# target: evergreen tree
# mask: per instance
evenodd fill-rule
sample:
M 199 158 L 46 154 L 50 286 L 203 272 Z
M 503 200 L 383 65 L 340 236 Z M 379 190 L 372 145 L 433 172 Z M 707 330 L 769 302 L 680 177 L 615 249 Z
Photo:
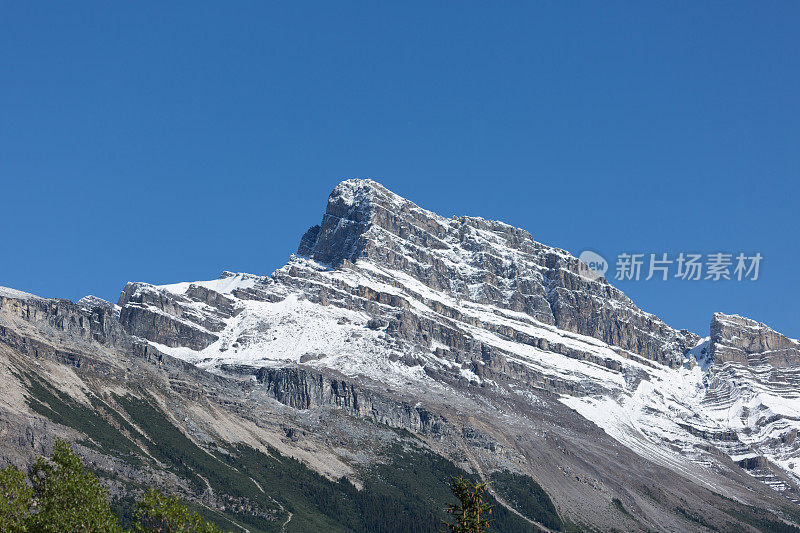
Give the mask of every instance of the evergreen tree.
M 491 514 L 493 506 L 485 503 L 483 499 L 487 487 L 486 483 L 475 484 L 461 476 L 452 478 L 451 489 L 454 495 L 459 499 L 460 503 L 448 505 L 446 510 L 455 520 L 454 525 L 443 521 L 448 531 L 456 533 L 483 533 L 489 525 L 490 520 L 481 517 Z
M 30 529 L 39 532 L 122 532 L 118 517 L 111 510 L 106 491 L 97 478 L 85 468 L 79 457 L 74 453 L 67 442 L 56 438 L 51 459 L 40 458 L 31 466 L 29 476 L 33 489 L 36 510 L 32 515 L 30 521 Z

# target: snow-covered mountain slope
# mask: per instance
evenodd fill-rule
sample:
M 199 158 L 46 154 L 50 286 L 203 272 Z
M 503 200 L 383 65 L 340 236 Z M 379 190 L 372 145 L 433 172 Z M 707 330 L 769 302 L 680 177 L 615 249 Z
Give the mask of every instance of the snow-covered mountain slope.
M 531 448 L 512 442 L 520 427 L 545 439 L 561 425 L 573 424 L 572 409 L 640 457 L 734 499 L 746 498 L 735 488 L 746 471 L 797 504 L 800 481 L 800 349 L 798 343 L 748 319 L 715 314 L 708 337 L 674 329 L 639 308 L 604 279 L 595 277 L 569 252 L 537 243 L 528 232 L 501 223 L 472 217 L 445 218 L 425 210 L 369 180 L 347 180 L 334 189 L 321 224 L 308 230 L 288 264 L 267 277 L 225 272 L 218 280 L 160 286 L 130 282 L 118 301 L 119 319 L 128 333 L 147 340 L 159 350 L 217 373 L 255 376 L 259 369 L 300 367 L 338 374 L 376 390 L 387 391 L 442 417 L 472 416 L 484 423 L 470 450 L 485 466 L 531 465 Z M 602 482 L 580 474 L 589 489 L 602 492 Z M 558 415 L 546 421 L 530 421 L 547 410 Z M 485 418 L 464 409 L 485 410 Z
M 800 441 L 797 437 L 800 426 L 800 343 L 776 332 L 764 324 L 739 316 L 729 316 L 717 313 L 712 320 L 709 357 L 712 362 L 707 378 L 707 389 L 703 404 L 721 426 L 735 433 L 740 443 L 730 447 L 728 452 L 734 460 L 770 485 L 781 491 L 787 491 L 792 501 L 799 501 L 794 487 L 800 477 Z M 789 484 L 783 476 L 784 472 L 789 477 Z M 776 472 L 775 465 L 783 472 Z

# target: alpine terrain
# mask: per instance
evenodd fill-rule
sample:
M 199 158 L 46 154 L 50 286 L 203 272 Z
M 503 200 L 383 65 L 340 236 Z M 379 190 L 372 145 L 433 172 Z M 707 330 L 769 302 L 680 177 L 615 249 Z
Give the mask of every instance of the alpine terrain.
M 51 448 L 54 436 L 66 437 L 109 488 L 123 514 L 143 487 L 155 485 L 182 496 L 224 528 L 239 531 L 439 531 L 445 505 L 451 502 L 449 478 L 460 473 L 490 482 L 494 531 L 800 531 L 800 343 L 745 317 L 714 314 L 707 332 L 678 331 L 645 311 L 568 252 L 536 242 L 531 234 L 503 223 L 467 216 L 447 218 L 423 209 L 370 180 L 345 180 L 333 190 L 321 221 L 306 232 L 288 263 L 268 276 L 225 272 L 217 279 L 160 286 L 139 282 L 127 283 L 115 304 L 90 296 L 74 303 L 0 288 L 0 461 L 24 465 Z

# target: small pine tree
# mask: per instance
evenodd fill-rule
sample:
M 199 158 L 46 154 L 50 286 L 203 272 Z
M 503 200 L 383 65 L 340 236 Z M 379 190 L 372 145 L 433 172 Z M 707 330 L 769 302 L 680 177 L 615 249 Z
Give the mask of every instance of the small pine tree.
M 476 484 L 466 479 L 462 476 L 454 477 L 451 482 L 451 490 L 461 503 L 447 505 L 446 511 L 455 519 L 454 525 L 443 521 L 448 531 L 456 533 L 483 533 L 491 521 L 481 516 L 491 515 L 493 506 L 483 502 L 484 495 L 487 488 L 487 482 Z

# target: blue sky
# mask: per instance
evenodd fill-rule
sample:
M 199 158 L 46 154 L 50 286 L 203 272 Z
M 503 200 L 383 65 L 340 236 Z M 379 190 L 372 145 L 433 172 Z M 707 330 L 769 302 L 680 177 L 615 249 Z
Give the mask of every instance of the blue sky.
M 0 6 L 0 284 L 47 296 L 75 299 L 90 293 L 115 301 L 126 280 L 168 282 L 214 278 L 224 269 L 267 274 L 284 264 L 305 229 L 320 220 L 328 193 L 343 177 L 371 177 L 432 211 L 500 219 L 530 231 L 537 240 L 578 253 L 588 248 L 612 258 L 618 253 L 760 252 L 764 257 L 758 282 L 631 281 L 616 283 L 641 306 L 676 326 L 705 333 L 713 311 L 744 314 L 800 338 L 798 210 L 800 167 L 800 5 L 796 2 L 474 2 L 193 3 L 3 2 Z

